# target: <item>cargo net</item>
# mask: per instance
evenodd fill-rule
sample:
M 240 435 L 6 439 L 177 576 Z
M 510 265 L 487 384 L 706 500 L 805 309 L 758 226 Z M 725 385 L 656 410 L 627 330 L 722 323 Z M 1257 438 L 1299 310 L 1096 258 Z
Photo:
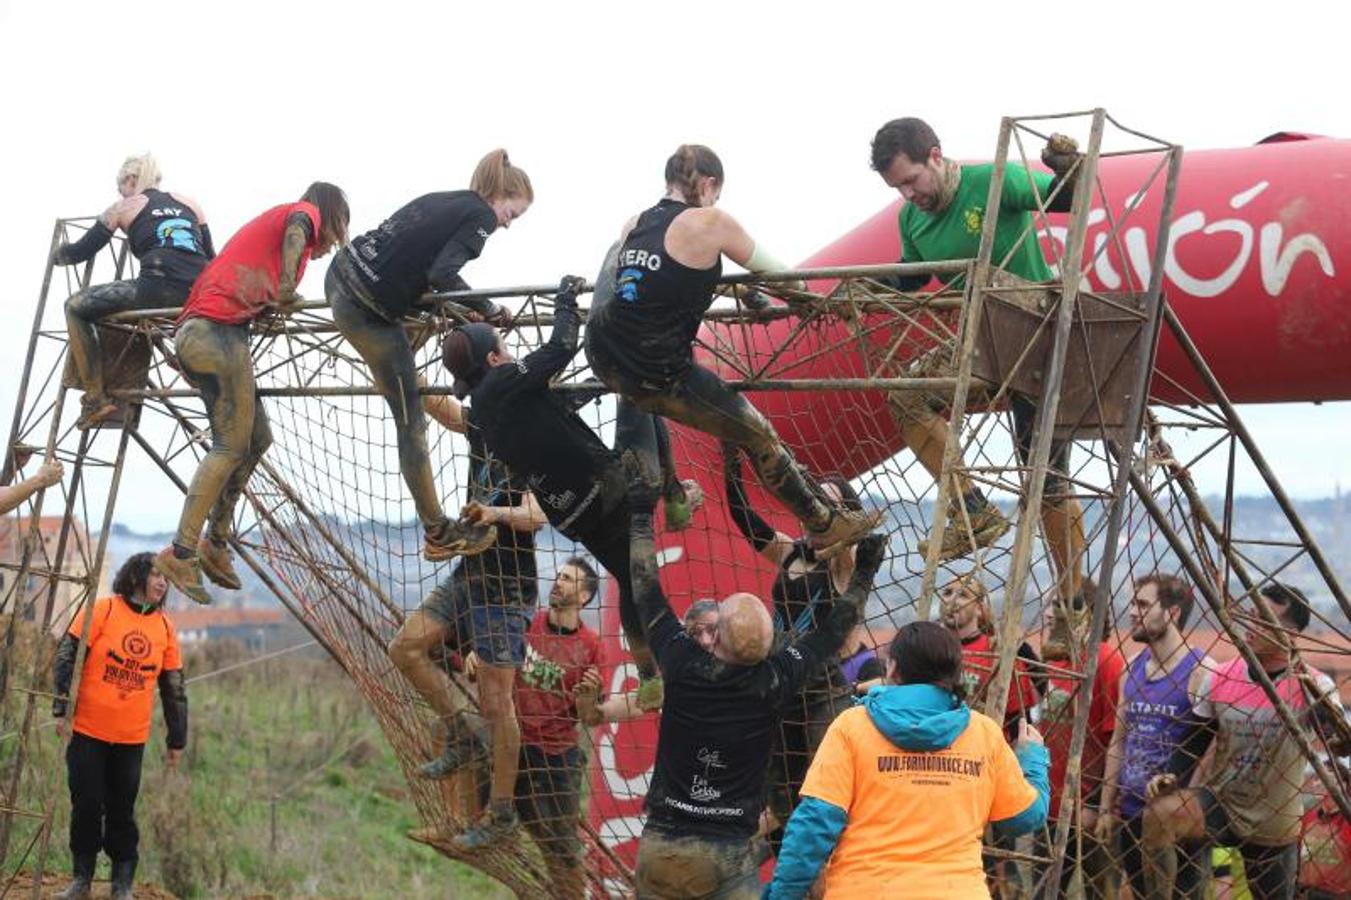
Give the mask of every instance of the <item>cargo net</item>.
M 959 532 L 928 579 L 922 549 L 938 497 L 936 473 L 903 444 L 902 434 L 944 433 L 951 386 L 892 391 L 897 379 L 951 377 L 955 372 L 958 293 L 902 295 L 862 277 L 795 295 L 807 313 L 754 312 L 722 299 L 709 316 L 697 355 L 726 379 L 776 384 L 748 394 L 813 476 L 843 475 L 865 508 L 882 510 L 889 549 L 859 626 L 828 670 L 786 712 L 780 741 L 766 760 L 765 861 L 769 866 L 815 747 L 833 716 L 885 673 L 888 643 L 897 628 L 918 618 L 937 619 L 971 637 L 967 674 L 971 705 L 982 709 L 992 673 L 1000 664 L 1014 673 L 1004 718 L 1011 730 L 1022 715 L 1037 723 L 1051 749 L 1056 800 L 1049 825 L 1030 838 L 987 841 L 990 883 L 1004 895 L 1045 890 L 1059 821 L 1071 821 L 1061 891 L 1096 893 L 1138 865 L 1114 840 L 1099 844 L 1093 827 L 1121 669 L 1144 645 L 1132 632 L 1134 581 L 1154 572 L 1183 577 L 1192 606 L 1184 631 L 1207 672 L 1225 673 L 1248 629 L 1265 629 L 1245 591 L 1277 580 L 1307 588 L 1313 600 L 1313 623 L 1296 640 L 1301 676 L 1284 701 L 1300 726 L 1298 739 L 1256 699 L 1250 725 L 1262 735 L 1246 756 L 1212 754 L 1206 784 L 1248 780 L 1246 817 L 1281 822 L 1282 838 L 1299 844 L 1300 883 L 1346 866 L 1345 819 L 1296 742 L 1304 741 L 1346 793 L 1346 771 L 1326 750 L 1337 724 L 1310 713 L 1318 668 L 1346 693 L 1351 628 L 1288 522 L 1263 505 L 1234 500 L 1222 474 L 1196 487 L 1190 473 L 1236 446 L 1225 421 L 1202 406 L 1159 406 L 1135 450 L 1138 487 L 1114 494 L 1115 462 L 1090 434 L 1071 441 L 1066 476 L 1046 488 L 1012 647 L 998 635 L 1026 475 L 1006 394 L 994 388 L 973 400 L 961 433 L 965 493 L 951 514 Z M 525 728 L 515 799 L 524 827 L 501 842 L 469 851 L 455 843 L 482 811 L 490 773 L 480 761 L 436 781 L 419 771 L 441 755 L 446 731 L 426 692 L 445 689 L 472 723 L 479 706 L 478 683 L 464 671 L 469 634 L 431 649 L 435 673 L 417 689 L 391 659 L 390 646 L 405 621 L 458 567 L 421 559 L 422 533 L 399 471 L 394 425 L 384 399 L 368 394 L 369 370 L 317 310 L 256 341 L 255 362 L 274 439 L 238 516 L 238 546 L 355 680 L 397 753 L 423 825 L 413 836 L 498 878 L 522 896 L 628 896 L 659 724 L 656 713 L 580 728 L 572 695 L 590 662 L 554 658 L 533 636 L 517 685 L 555 695 L 559 719 L 548 750 L 532 745 L 540 723 Z M 677 474 L 700 483 L 707 499 L 685 530 L 657 536 L 663 584 L 678 615 L 697 600 L 745 590 L 769 601 L 777 567 L 755 553 L 727 514 L 721 448 L 707 435 L 672 426 Z M 602 585 L 581 619 L 599 638 L 600 700 L 624 696 L 639 686 L 618 625 L 616 580 L 597 565 Z M 445 510 L 452 516 L 470 499 L 468 441 L 431 421 L 427 439 Z M 516 586 L 533 616 L 544 614 L 556 574 L 583 549 L 546 526 L 534 536 L 538 585 Z M 166 458 L 192 459 L 207 431 L 196 399 L 147 403 L 146 414 L 168 416 L 177 434 Z M 533 295 L 511 304 L 518 320 L 505 339 L 518 359 L 549 338 L 548 297 Z M 432 387 L 449 385 L 436 340 L 454 317 L 410 324 L 419 367 Z M 805 532 L 743 469 L 752 506 L 781 533 L 795 539 Z M 615 401 L 607 394 L 582 403 L 578 413 L 611 446 L 614 440 Z M 1067 757 L 1077 732 L 1082 733 L 1082 787 L 1063 803 Z M 1082 580 L 1098 572 L 1108 550 L 1116 555 L 1112 583 L 1096 592 Z M 1220 606 L 1207 605 L 1184 565 L 1184 555 L 1208 579 Z M 792 641 L 811 616 L 779 609 L 783 640 Z M 1111 549 L 1102 541 L 1113 504 L 1123 504 L 1121 537 Z M 1087 633 L 1096 597 L 1110 601 L 1100 642 Z M 595 383 L 580 352 L 560 386 Z M 836 585 L 848 582 L 849 555 L 829 568 Z M 1094 683 L 1081 674 L 1099 652 Z M 975 487 L 986 503 L 968 502 Z

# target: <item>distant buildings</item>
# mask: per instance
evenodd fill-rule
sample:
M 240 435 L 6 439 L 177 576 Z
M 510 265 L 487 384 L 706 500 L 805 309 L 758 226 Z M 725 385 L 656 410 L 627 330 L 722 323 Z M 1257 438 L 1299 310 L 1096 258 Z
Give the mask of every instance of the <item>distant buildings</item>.
M 17 609 L 22 619 L 40 623 L 47 620 L 53 632 L 65 629 L 74 613 L 74 604 L 80 596 L 88 571 L 86 561 L 92 558 L 94 549 L 90 544 L 90 537 L 82 522 L 73 519 L 59 566 L 57 552 L 63 520 L 62 516 L 44 516 L 37 520 L 41 544 L 32 555 L 29 570 L 19 583 L 19 567 L 22 559 L 24 543 L 28 538 L 32 520 L 28 517 L 0 516 L 0 613 L 11 614 Z M 106 592 L 108 581 L 106 570 L 99 573 L 98 584 L 100 593 Z M 60 571 L 56 578 L 48 577 L 45 572 Z

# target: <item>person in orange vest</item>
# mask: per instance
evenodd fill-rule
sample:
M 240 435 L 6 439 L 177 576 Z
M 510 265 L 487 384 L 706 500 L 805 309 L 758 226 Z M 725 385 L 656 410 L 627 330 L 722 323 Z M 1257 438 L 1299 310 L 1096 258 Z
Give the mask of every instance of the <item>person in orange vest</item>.
M 134 816 L 144 751 L 150 730 L 154 689 L 158 686 L 167 730 L 167 765 L 174 768 L 188 737 L 188 708 L 176 629 L 161 608 L 169 586 L 164 576 L 153 569 L 153 553 L 138 553 L 120 567 L 113 584 L 114 595 L 96 600 L 89 623 L 88 642 L 72 719 L 69 713 L 69 695 L 86 609 L 76 615 L 54 654 L 54 714 L 59 735 L 67 742 L 67 766 L 72 805 L 70 840 L 74 880 L 59 897 L 69 900 L 88 898 L 99 851 L 104 850 L 112 862 L 112 900 L 130 900 L 138 855 L 138 830 Z

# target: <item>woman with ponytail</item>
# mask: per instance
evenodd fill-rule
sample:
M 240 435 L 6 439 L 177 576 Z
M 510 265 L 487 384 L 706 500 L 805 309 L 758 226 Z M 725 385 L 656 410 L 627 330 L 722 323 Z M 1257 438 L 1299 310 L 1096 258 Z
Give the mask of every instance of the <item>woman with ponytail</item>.
M 339 254 L 329 269 L 324 285 L 337 327 L 366 362 L 394 417 L 401 469 L 425 532 L 424 557 L 432 562 L 481 553 L 494 543 L 495 531 L 487 525 L 453 522 L 444 514 L 433 477 L 427 444 L 426 424 L 412 346 L 402 324 L 405 317 L 420 312 L 419 301 L 425 293 L 469 290 L 459 273 L 461 268 L 480 254 L 489 235 L 499 228 L 506 228 L 529 209 L 534 197 L 529 176 L 511 163 L 505 150 L 497 149 L 484 156 L 473 173 L 469 189 L 425 194 L 400 208 L 377 228 L 355 238 L 345 252 Z M 509 320 L 505 311 L 490 301 L 464 303 L 488 321 L 501 325 Z
M 103 212 L 79 240 L 58 247 L 52 260 L 59 266 L 86 263 L 111 241 L 118 228 L 126 234 L 132 255 L 138 260 L 141 269 L 135 279 L 87 287 L 68 298 L 65 307 L 73 373 L 84 394 L 77 427 L 83 430 L 99 425 L 117 412 L 118 407 L 106 393 L 97 320 L 121 311 L 181 307 L 200 272 L 215 253 L 204 212 L 193 199 L 181 193 L 160 191 L 161 172 L 155 157 L 148 154 L 125 159 L 116 177 L 120 199 Z
M 981 861 L 981 839 L 987 824 L 993 824 L 997 835 L 1017 836 L 1042 826 L 1049 804 L 1048 755 L 1037 730 L 1023 720 L 1015 748 L 1004 741 L 999 724 L 966 705 L 962 646 L 953 632 L 934 622 L 913 622 L 901 628 L 891 643 L 887 665 L 888 685 L 871 689 L 862 705 L 842 713 L 831 725 L 808 771 L 801 801 L 789 821 L 768 898 L 805 898 L 824 869 L 824 896 L 848 899 L 898 895 L 920 898 L 988 897 Z
M 724 182 L 722 162 L 710 148 L 693 144 L 680 146 L 665 164 L 666 195 L 654 206 L 629 220 L 610 252 L 597 283 L 586 334 L 587 359 L 596 375 L 620 396 L 616 443 L 643 452 L 654 472 L 658 467 L 659 430 L 653 416 L 662 416 L 727 441 L 746 452 L 763 485 L 806 525 L 809 541 L 823 559 L 860 540 L 875 525 L 878 516 L 839 507 L 800 468 L 769 422 L 740 394 L 734 392 L 716 374 L 694 362 L 692 346 L 721 276 L 722 256 L 757 273 L 788 268 L 753 240 L 737 221 L 716 207 Z M 668 476 L 667 487 L 678 491 L 679 482 Z
M 211 447 L 200 462 L 189 486 L 174 541 L 154 558 L 154 568 L 192 600 L 204 604 L 211 602 L 202 575 L 220 587 L 237 591 L 242 586 L 228 550 L 235 508 L 253 472 L 273 440 L 267 415 L 257 395 L 250 340 L 252 321 L 261 315 L 287 315 L 302 300 L 296 291 L 309 260 L 323 257 L 334 247 L 346 244 L 350 208 L 341 189 L 327 182 L 313 182 L 298 201 L 274 206 L 240 228 L 196 281 L 176 325 L 175 348 L 183 375 L 201 391 L 210 427 Z

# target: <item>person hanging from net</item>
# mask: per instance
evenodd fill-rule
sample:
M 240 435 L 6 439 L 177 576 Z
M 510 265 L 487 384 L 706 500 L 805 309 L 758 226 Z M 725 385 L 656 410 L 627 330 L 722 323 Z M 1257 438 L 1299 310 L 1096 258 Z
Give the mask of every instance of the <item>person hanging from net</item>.
M 1192 699 L 1196 722 L 1171 755 L 1166 771 L 1152 778 L 1147 787 L 1142 840 L 1147 866 L 1158 864 L 1153 874 L 1162 896 L 1171 896 L 1174 878 L 1165 849 L 1181 841 L 1207 841 L 1238 848 L 1253 900 L 1293 900 L 1296 893 L 1300 821 L 1303 814 L 1300 793 L 1306 759 L 1241 655 L 1220 665 Z M 1341 739 L 1346 717 L 1334 682 L 1325 674 L 1292 658 L 1291 641 L 1308 627 L 1312 613 L 1307 599 L 1298 588 L 1272 581 L 1260 589 L 1261 598 L 1280 626 L 1274 630 L 1256 611 L 1248 615 L 1245 640 L 1280 697 L 1301 724 L 1336 757 L 1351 752 Z M 1216 751 L 1200 784 L 1182 789 L 1178 773 L 1205 754 L 1213 742 Z
M 1188 646 L 1184 632 L 1194 602 L 1191 586 L 1178 576 L 1154 571 L 1135 580 L 1130 608 L 1132 641 L 1146 645 L 1131 661 L 1122 677 L 1116 706 L 1117 718 L 1104 764 L 1103 786 L 1095 829 L 1100 842 L 1114 849 L 1113 855 L 1134 897 L 1150 897 L 1141 842 L 1147 785 L 1154 776 L 1163 773 L 1194 723 L 1193 704 L 1216 665 L 1203 650 Z M 1179 842 L 1172 868 L 1176 873 L 1175 892 L 1178 897 L 1198 897 L 1205 886 L 1207 843 L 1187 840 Z M 1188 784 L 1199 757 L 1193 757 L 1186 768 L 1179 764 L 1174 773 L 1182 785 Z
M 1008 746 L 999 723 L 966 706 L 962 648 L 952 632 L 932 622 L 913 622 L 900 628 L 888 651 L 887 686 L 872 689 L 862 705 L 844 713 L 832 723 L 808 773 L 802 800 L 791 818 L 767 897 L 777 900 L 806 898 L 823 872 L 825 897 L 876 897 L 963 898 L 987 896 L 981 865 L 981 837 L 988 823 L 1010 839 L 1034 830 L 1045 822 L 1049 805 L 1048 754 L 1037 731 L 1023 719 L 1015 746 Z
M 722 444 L 726 498 L 731 519 L 756 552 L 778 568 L 771 590 L 774 629 L 777 644 L 792 643 L 822 626 L 839 598 L 845 594 L 855 569 L 855 548 L 849 548 L 827 560 L 818 559 L 810 540 L 780 533 L 752 508 L 743 480 L 740 448 L 726 441 Z M 775 835 L 791 814 L 811 759 L 827 729 L 837 715 L 853 705 L 854 685 L 841 673 L 838 657 L 831 655 L 784 712 L 771 757 L 769 813 L 763 828 L 776 849 L 779 841 Z M 833 475 L 823 479 L 822 488 L 834 506 L 852 511 L 862 511 L 862 502 L 847 480 Z
M 119 408 L 105 391 L 102 354 L 97 321 L 111 314 L 134 310 L 180 307 L 187 298 L 194 282 L 216 253 L 201 205 L 183 193 L 160 191 L 161 171 L 152 154 L 126 158 L 116 176 L 119 200 L 106 209 L 78 241 L 63 244 L 53 253 L 53 262 L 59 265 L 74 265 L 87 262 L 112 240 L 119 228 L 127 235 L 131 253 L 141 265 L 136 278 L 83 288 L 65 302 L 71 363 L 76 381 L 83 393 L 77 427 L 84 431 L 113 417 Z
M 89 620 L 88 644 L 71 721 L 69 695 L 85 621 L 83 608 L 59 642 L 53 659 L 53 714 L 66 748 L 71 810 L 69 838 L 74 878 L 59 896 L 65 900 L 89 899 L 99 851 L 105 852 L 112 862 L 111 897 L 115 900 L 133 900 L 132 885 L 138 860 L 139 833 L 134 814 L 140 784 L 142 760 L 150 732 L 155 688 L 160 694 L 166 730 L 166 764 L 173 769 L 188 739 L 188 705 L 176 630 L 162 608 L 169 584 L 153 567 L 153 554 L 141 552 L 126 559 L 113 580 L 113 595 L 95 600 Z
M 701 145 L 682 145 L 666 162 L 666 195 L 658 204 L 630 220 L 611 252 L 598 282 L 586 335 L 586 356 L 595 374 L 622 399 L 617 412 L 617 446 L 636 448 L 655 470 L 656 436 L 652 417 L 661 416 L 744 447 L 764 486 L 806 524 L 809 538 L 819 554 L 826 555 L 863 538 L 881 517 L 832 507 L 818 485 L 805 474 L 765 417 L 710 370 L 694 362 L 692 346 L 721 275 L 722 256 L 757 272 L 786 269 L 729 215 L 715 207 L 724 182 L 722 164 L 712 150 Z
M 661 705 L 661 684 L 632 599 L 629 563 L 627 480 L 617 453 L 606 447 L 562 394 L 549 389 L 552 383 L 576 356 L 580 318 L 575 297 L 585 284 L 579 277 L 564 277 L 555 296 L 555 323 L 549 341 L 520 360 L 514 359 L 498 332 L 485 322 L 456 327 L 443 341 L 443 361 L 455 378 L 456 396 L 471 398 L 467 421 L 481 434 L 485 446 L 530 483 L 549 522 L 566 537 L 583 545 L 618 582 L 620 621 L 639 672 L 642 705 L 653 710 Z M 696 503 L 702 500 L 697 484 L 688 481 L 681 490 Z
M 505 150 L 496 149 L 482 158 L 473 172 L 469 189 L 424 194 L 398 209 L 377 228 L 354 238 L 346 253 L 339 253 L 327 271 L 325 289 L 337 328 L 367 363 L 376 386 L 387 401 L 395 424 L 400 468 L 425 533 L 423 557 L 433 562 L 482 552 L 490 546 L 494 531 L 479 524 L 446 517 L 432 472 L 413 346 L 404 328 L 403 319 L 424 309 L 419 302 L 425 293 L 470 290 L 459 272 L 463 266 L 480 255 L 489 236 L 499 228 L 506 229 L 530 208 L 534 195 L 528 174 L 511 163 Z M 466 300 L 461 302 L 477 315 L 502 326 L 510 321 L 508 312 L 490 300 Z
M 423 401 L 426 412 L 445 428 L 468 436 L 469 462 L 467 494 L 461 515 L 466 522 L 492 531 L 485 551 L 461 557 L 448 577 L 425 597 L 418 609 L 408 614 L 387 650 L 396 667 L 430 705 L 446 729 L 443 753 L 419 768 L 423 778 L 446 779 L 469 764 L 487 760 L 490 768 L 490 801 L 479 821 L 454 841 L 463 850 L 473 850 L 511 838 L 521 825 L 513 805 L 521 740 L 513 693 L 518 671 L 526 661 L 526 634 L 538 597 L 535 535 L 548 521 L 524 473 L 509 467 L 485 442 L 483 431 L 470 421 L 461 405 L 453 398 L 429 396 Z M 485 740 L 444 667 L 432 658 L 445 647 L 476 656 L 479 712 L 487 734 Z
M 762 600 L 748 593 L 735 593 L 721 601 L 716 636 L 710 653 L 692 639 L 672 610 L 659 582 L 652 511 L 661 493 L 660 477 L 631 450 L 624 455 L 630 472 L 631 558 L 634 598 L 666 686 L 652 778 L 645 802 L 646 817 L 637 856 L 636 881 L 639 896 L 669 898 L 715 896 L 733 898 L 758 897 L 757 856 L 752 845 L 765 800 L 766 777 L 772 738 L 786 708 L 826 661 L 835 655 L 859 620 L 886 550 L 885 536 L 871 534 L 859 542 L 854 573 L 847 589 L 821 627 L 794 644 L 771 654 L 772 625 Z
M 186 379 L 201 391 L 210 427 L 211 448 L 199 464 L 190 483 L 173 544 L 156 555 L 155 568 L 190 599 L 203 604 L 211 602 L 202 580 L 203 573 L 216 585 L 233 591 L 242 587 L 227 545 L 232 532 L 235 507 L 252 473 L 273 440 L 267 416 L 257 395 L 250 345 L 250 326 L 260 315 L 287 316 L 304 300 L 296 291 L 310 259 L 318 259 L 346 241 L 350 213 L 346 197 L 336 185 L 314 181 L 297 202 L 276 205 L 247 223 L 233 236 L 197 279 L 177 323 L 175 346 L 178 363 Z
M 1041 655 L 1047 664 L 1047 690 L 1042 698 L 1039 725 L 1050 756 L 1051 822 L 1034 836 L 1038 856 L 1049 857 L 1055 837 L 1055 823 L 1062 817 L 1070 817 L 1071 823 L 1059 885 L 1044 885 L 1042 897 L 1069 896 L 1077 868 L 1082 877 L 1084 900 L 1103 900 L 1112 894 L 1110 883 L 1116 875 L 1111 842 L 1098 839 L 1096 828 L 1106 756 L 1114 732 L 1125 661 L 1118 647 L 1106 640 L 1090 641 L 1091 597 L 1097 589 L 1093 579 L 1085 577 L 1082 596 L 1068 607 L 1056 602 L 1046 603 Z M 1079 767 L 1080 773 L 1078 801 L 1064 793 L 1078 704 L 1090 703 Z M 1098 655 L 1095 676 L 1091 686 L 1083 678 L 1089 652 Z M 1104 617 L 1104 630 L 1110 626 L 1110 617 Z
M 599 700 L 601 651 L 600 637 L 583 623 L 579 612 L 598 594 L 600 579 L 593 566 L 583 557 L 570 557 L 559 569 L 547 597 L 547 608 L 537 611 L 525 635 L 527 653 L 513 692 L 522 735 L 514 801 L 518 816 L 541 850 L 549 878 L 549 896 L 567 900 L 582 900 L 585 881 L 579 837 L 582 780 L 585 772 L 585 755 L 579 745 L 579 721 L 588 727 L 606 721 L 624 721 L 643 714 L 635 705 L 630 706 L 622 696 Z M 448 838 L 433 827 L 410 831 L 411 839 L 434 844 Z M 481 663 L 472 651 L 465 661 L 466 677 L 477 678 Z
M 872 168 L 907 201 L 898 214 L 903 263 L 976 258 L 979 252 L 985 207 L 994 164 L 964 164 L 944 156 L 938 136 L 927 123 L 914 117 L 889 121 L 878 130 L 871 144 Z M 994 265 L 1028 282 L 1050 282 L 1052 277 L 1036 239 L 1034 215 L 1043 205 L 1049 212 L 1069 211 L 1077 175 L 1077 145 L 1067 136 L 1053 135 L 1041 157 L 1055 175 L 1032 171 L 1014 162 L 1006 165 L 993 250 Z M 1085 542 L 1081 507 L 1068 491 L 1070 441 L 1054 441 L 1045 483 L 1041 519 L 1063 598 L 1078 596 Z M 939 558 L 956 558 L 992 544 L 1008 529 L 1008 522 L 965 473 L 955 475 L 960 496 L 951 506 Z M 941 476 L 948 426 L 940 413 L 947 403 L 940 397 L 899 393 L 892 404 L 906 444 L 935 480 Z M 1014 420 L 1016 449 L 1024 466 L 1029 461 L 1037 408 L 1035 399 L 1013 391 L 1008 399 Z M 956 375 L 954 360 L 940 348 L 919 358 L 914 374 L 932 377 Z M 918 291 L 931 279 L 927 274 L 879 279 L 886 285 L 900 291 Z M 927 540 L 919 545 L 919 553 L 927 554 Z M 949 276 L 951 286 L 960 283 L 960 276 Z

